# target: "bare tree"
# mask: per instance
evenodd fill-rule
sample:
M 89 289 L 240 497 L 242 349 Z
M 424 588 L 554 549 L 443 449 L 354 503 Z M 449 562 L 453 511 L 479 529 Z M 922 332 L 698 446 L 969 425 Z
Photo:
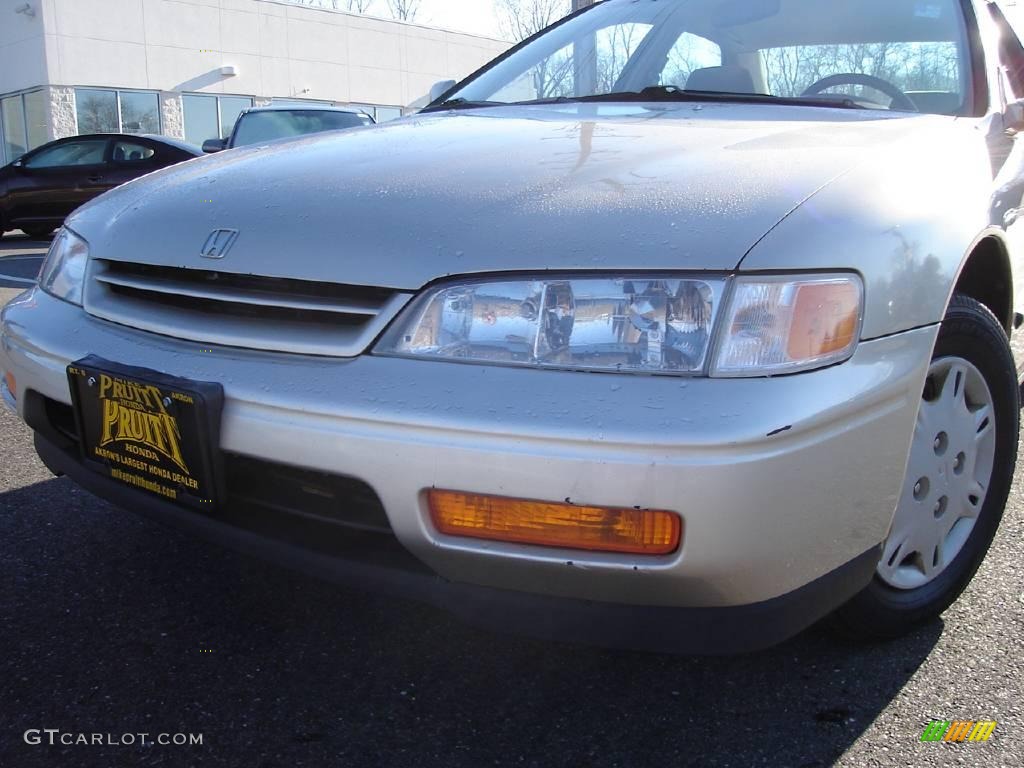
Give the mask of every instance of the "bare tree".
M 414 21 L 420 9 L 421 0 L 387 0 L 387 4 L 393 18 L 404 21 Z
M 925 90 L 959 93 L 958 61 L 956 45 L 945 42 L 908 42 L 904 43 L 882 42 L 799 46 L 769 49 L 763 55 L 770 92 L 777 95 L 798 96 L 810 86 L 824 77 L 839 73 L 856 73 L 870 75 L 892 83 L 902 91 Z M 843 86 L 844 92 L 855 97 L 866 97 L 875 91 L 869 86 Z
M 596 42 L 596 93 L 607 93 L 612 91 L 625 66 L 648 31 L 643 25 L 625 23 L 604 29 L 598 34 Z
M 504 35 L 518 42 L 527 38 L 545 28 L 569 13 L 571 6 L 569 0 L 494 0 L 501 30 Z
M 83 134 L 96 133 L 115 133 L 119 131 L 117 98 L 113 92 L 107 91 L 78 91 L 77 102 L 77 112 L 79 132 Z
M 375 0 L 288 0 L 288 2 L 301 5 L 320 8 L 327 8 L 335 10 L 344 10 L 357 13 L 365 13 L 373 4 Z

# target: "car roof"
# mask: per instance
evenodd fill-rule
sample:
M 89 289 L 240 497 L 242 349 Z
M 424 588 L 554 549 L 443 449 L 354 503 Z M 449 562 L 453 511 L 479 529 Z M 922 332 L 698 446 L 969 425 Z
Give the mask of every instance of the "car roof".
M 180 139 L 161 135 L 151 134 L 140 134 L 141 137 L 157 142 L 166 144 L 184 151 L 200 156 L 205 156 L 200 147 Z
M 94 139 L 126 141 L 132 141 L 140 138 L 170 146 L 197 156 L 204 156 L 201 148 L 182 140 L 162 135 L 152 134 L 94 133 L 63 137 L 31 150 L 34 152 L 50 144 L 54 144 L 73 140 Z
M 353 107 L 340 107 L 332 105 L 318 104 L 312 103 L 308 104 L 296 103 L 291 103 L 287 104 L 274 104 L 251 108 L 245 111 L 249 113 L 253 113 L 275 111 L 322 111 L 337 112 L 370 116 L 365 110 Z

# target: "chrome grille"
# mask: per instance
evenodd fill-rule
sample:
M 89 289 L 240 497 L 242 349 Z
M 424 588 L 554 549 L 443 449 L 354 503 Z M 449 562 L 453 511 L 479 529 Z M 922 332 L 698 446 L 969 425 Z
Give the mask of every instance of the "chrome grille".
M 101 260 L 92 261 L 84 306 L 88 314 L 130 327 L 177 338 L 215 345 L 312 355 L 353 357 L 363 352 L 410 299 L 411 294 L 383 288 L 348 285 Z

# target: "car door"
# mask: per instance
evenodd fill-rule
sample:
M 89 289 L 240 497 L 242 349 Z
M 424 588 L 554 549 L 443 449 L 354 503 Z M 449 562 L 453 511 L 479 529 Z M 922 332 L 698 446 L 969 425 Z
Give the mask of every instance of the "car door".
M 34 151 L 17 163 L 9 183 L 7 204 L 9 221 L 15 225 L 58 224 L 75 209 L 102 192 L 107 170 L 109 139 L 98 137 L 85 137 L 57 142 Z

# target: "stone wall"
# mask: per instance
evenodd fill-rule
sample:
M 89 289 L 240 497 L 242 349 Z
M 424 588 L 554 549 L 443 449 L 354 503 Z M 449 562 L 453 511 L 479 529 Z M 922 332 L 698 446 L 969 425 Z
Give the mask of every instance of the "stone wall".
M 77 135 L 77 122 L 75 90 L 70 87 L 51 86 L 46 89 L 49 99 L 48 137 L 51 140 Z
M 182 97 L 180 93 L 172 92 L 160 92 L 160 106 L 162 129 L 162 134 L 173 138 L 184 139 L 185 135 Z

